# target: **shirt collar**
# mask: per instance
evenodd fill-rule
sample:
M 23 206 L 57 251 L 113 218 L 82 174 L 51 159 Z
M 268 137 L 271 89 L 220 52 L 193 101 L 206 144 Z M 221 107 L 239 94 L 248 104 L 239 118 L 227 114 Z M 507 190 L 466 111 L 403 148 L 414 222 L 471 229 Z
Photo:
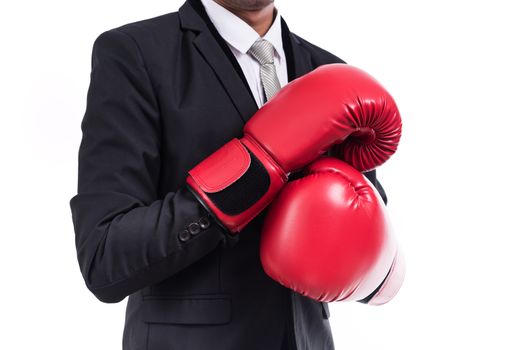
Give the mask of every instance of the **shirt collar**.
M 216 28 L 219 34 L 233 47 L 241 53 L 246 54 L 249 49 L 256 40 L 261 38 L 254 29 L 241 19 L 228 10 L 218 4 L 212 0 L 201 0 L 202 3 L 211 21 Z M 284 57 L 284 53 L 282 40 L 281 21 L 280 14 L 277 9 L 277 13 L 271 26 L 263 38 L 271 43 L 274 47 L 279 58 Z

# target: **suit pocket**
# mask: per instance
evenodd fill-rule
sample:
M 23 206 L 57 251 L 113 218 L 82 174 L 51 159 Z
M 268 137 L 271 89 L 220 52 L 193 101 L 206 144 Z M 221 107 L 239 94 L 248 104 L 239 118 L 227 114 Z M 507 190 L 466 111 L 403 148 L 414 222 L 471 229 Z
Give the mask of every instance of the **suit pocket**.
M 229 323 L 231 320 L 231 298 L 227 295 L 207 295 L 203 296 L 177 297 L 149 297 L 144 300 L 143 305 L 143 321 L 147 323 L 172 324 L 195 325 L 216 325 Z

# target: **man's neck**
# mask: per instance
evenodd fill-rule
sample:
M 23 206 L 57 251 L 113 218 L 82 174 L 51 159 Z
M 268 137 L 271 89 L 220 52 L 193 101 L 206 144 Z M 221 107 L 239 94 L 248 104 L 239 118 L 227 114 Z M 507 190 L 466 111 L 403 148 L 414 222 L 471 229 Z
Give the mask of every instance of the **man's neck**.
M 273 22 L 275 15 L 275 10 L 274 5 L 275 4 L 271 3 L 264 7 L 260 9 L 252 10 L 248 10 L 237 8 L 228 4 L 223 0 L 214 0 L 214 1 L 234 14 L 245 22 L 249 25 L 262 37 L 267 33 Z

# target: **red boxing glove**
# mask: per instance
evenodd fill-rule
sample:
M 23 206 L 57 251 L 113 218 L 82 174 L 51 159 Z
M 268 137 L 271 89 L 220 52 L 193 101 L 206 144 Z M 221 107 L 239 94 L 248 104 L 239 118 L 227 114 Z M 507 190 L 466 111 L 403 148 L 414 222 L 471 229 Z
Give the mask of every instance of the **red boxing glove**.
M 393 236 L 383 201 L 373 185 L 358 171 L 341 160 L 329 157 L 325 157 L 312 163 L 307 169 L 304 177 L 288 183 L 271 205 L 265 220 L 262 232 L 260 251 L 262 265 L 268 275 L 283 285 L 313 299 L 327 302 L 345 300 L 358 300 L 377 305 L 389 301 L 400 288 L 404 275 L 404 261 Z
M 393 99 L 377 81 L 361 70 L 344 64 L 332 64 L 322 66 L 288 84 L 253 116 L 244 127 L 244 136 L 240 139 L 233 139 L 201 162 L 188 173 L 187 184 L 198 199 L 228 231 L 238 232 L 270 203 L 287 180 L 290 172 L 300 169 L 317 158 L 334 145 L 344 141 L 356 156 L 349 160 L 360 171 L 370 170 L 386 161 L 395 151 L 400 137 L 401 127 L 400 115 Z M 353 133 L 356 137 L 348 138 Z

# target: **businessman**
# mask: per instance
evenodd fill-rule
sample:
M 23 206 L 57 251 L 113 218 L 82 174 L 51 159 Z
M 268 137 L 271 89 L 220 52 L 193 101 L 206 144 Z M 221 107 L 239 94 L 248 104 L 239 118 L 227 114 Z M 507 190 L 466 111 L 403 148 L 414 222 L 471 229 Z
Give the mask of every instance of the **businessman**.
M 259 256 L 260 237 L 265 211 L 244 222 L 236 234 L 220 219 L 187 183 L 188 173 L 229 141 L 242 136 L 244 126 L 268 100 L 287 84 L 320 66 L 332 63 L 344 63 L 341 59 L 292 33 L 271 0 L 187 0 L 178 11 L 107 30 L 98 36 L 93 44 L 91 77 L 82 129 L 83 135 L 79 151 L 78 193 L 70 201 L 75 231 L 78 260 L 87 287 L 100 301 L 112 303 L 128 298 L 122 347 L 127 350 L 197 350 L 201 349 L 232 350 L 258 349 L 327 350 L 333 349 L 327 304 L 299 294 L 279 284 L 264 273 Z M 373 170 L 364 174 L 387 202 L 386 195 Z M 270 65 L 265 74 L 261 57 L 269 54 Z

